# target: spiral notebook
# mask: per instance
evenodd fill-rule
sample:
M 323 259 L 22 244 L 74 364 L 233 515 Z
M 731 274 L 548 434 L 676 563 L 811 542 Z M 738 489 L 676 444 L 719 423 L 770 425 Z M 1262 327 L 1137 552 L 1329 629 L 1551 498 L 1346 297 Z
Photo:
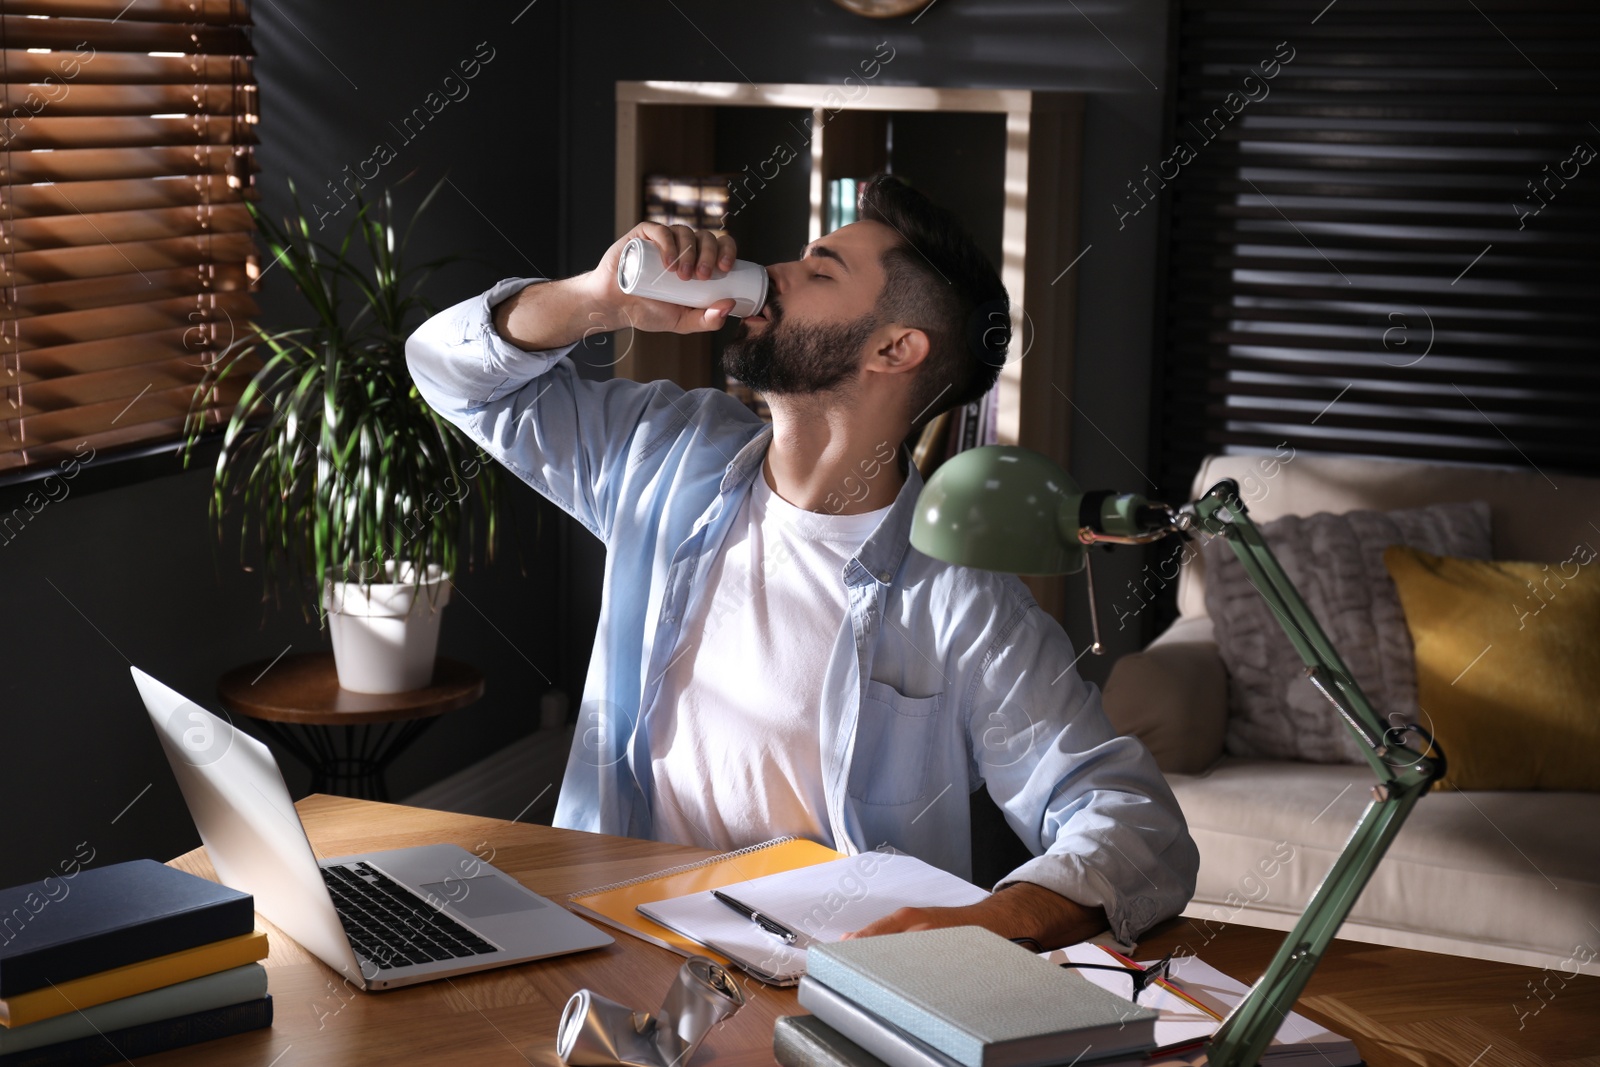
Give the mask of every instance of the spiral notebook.
M 729 958 L 684 935 L 659 924 L 637 910 L 640 905 L 719 888 L 769 874 L 803 868 L 841 858 L 843 854 L 815 842 L 788 836 L 651 874 L 571 894 L 566 898 L 570 908 L 591 918 L 685 956 L 704 955 L 726 965 L 732 962 Z

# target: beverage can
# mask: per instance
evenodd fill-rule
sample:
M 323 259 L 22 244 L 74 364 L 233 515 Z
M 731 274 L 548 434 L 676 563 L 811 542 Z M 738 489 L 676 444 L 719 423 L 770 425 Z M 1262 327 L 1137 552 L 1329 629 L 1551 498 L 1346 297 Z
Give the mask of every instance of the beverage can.
M 729 314 L 742 318 L 758 313 L 765 304 L 769 279 L 765 267 L 751 261 L 735 260 L 733 267 L 726 271 L 715 271 L 710 279 L 680 279 L 672 269 L 662 267 L 659 249 L 643 237 L 633 237 L 623 248 L 617 267 L 617 283 L 622 292 L 690 307 L 705 308 L 720 300 L 732 298 L 736 301 Z

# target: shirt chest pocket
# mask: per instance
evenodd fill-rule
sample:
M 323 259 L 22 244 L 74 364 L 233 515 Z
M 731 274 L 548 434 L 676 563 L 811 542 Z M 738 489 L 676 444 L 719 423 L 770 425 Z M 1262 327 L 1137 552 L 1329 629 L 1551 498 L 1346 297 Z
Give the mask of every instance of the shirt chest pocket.
M 904 696 L 888 684 L 869 680 L 860 706 L 848 794 L 862 803 L 878 805 L 904 805 L 922 800 L 927 793 L 934 744 L 942 726 L 943 694 L 920 698 Z

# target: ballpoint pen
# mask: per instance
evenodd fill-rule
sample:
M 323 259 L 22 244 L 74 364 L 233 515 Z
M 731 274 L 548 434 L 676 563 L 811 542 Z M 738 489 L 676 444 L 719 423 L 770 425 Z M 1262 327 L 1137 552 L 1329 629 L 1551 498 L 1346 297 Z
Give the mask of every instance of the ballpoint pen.
M 770 933 L 780 938 L 787 944 L 794 944 L 798 936 L 795 932 L 783 924 L 758 912 L 744 904 L 724 894 L 718 890 L 712 890 L 715 899 L 732 909 Z

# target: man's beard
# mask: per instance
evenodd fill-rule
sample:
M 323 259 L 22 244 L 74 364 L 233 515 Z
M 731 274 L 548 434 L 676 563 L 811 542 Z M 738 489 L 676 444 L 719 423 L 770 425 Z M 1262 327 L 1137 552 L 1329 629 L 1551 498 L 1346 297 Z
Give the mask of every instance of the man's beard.
M 860 352 L 878 323 L 872 311 L 851 322 L 822 324 L 786 324 L 775 294 L 766 303 L 767 327 L 760 335 L 750 335 L 742 322 L 735 338 L 725 344 L 721 363 L 726 374 L 762 394 L 808 395 L 833 391 L 851 379 L 859 366 Z

